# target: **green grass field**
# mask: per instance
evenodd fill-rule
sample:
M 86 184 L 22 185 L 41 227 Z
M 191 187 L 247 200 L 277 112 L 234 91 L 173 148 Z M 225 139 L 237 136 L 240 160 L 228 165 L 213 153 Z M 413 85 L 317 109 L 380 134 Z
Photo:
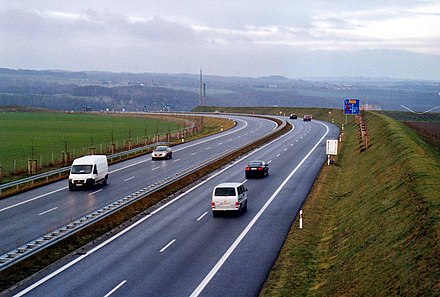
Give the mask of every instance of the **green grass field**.
M 75 156 L 81 155 L 88 152 L 88 147 L 94 146 L 99 154 L 102 146 L 105 151 L 112 141 L 119 146 L 123 146 L 127 139 L 131 138 L 133 143 L 141 142 L 146 136 L 150 137 L 158 133 L 162 134 L 182 128 L 182 124 L 159 119 L 90 114 L 73 114 L 42 112 L 2 112 L 0 116 L 0 165 L 6 173 L 12 172 L 15 166 L 17 170 L 27 168 L 27 158 L 33 158 L 45 164 L 52 162 L 52 156 L 57 160 L 61 159 L 62 153 L 65 149 Z

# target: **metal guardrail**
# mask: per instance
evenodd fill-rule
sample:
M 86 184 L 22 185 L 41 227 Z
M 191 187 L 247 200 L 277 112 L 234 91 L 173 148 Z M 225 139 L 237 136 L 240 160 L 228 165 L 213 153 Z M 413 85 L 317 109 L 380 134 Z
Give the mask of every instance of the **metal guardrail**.
M 283 121 L 282 125 L 267 135 L 258 138 L 252 142 L 243 145 L 235 149 L 226 152 L 210 160 L 207 160 L 191 166 L 179 172 L 165 178 L 155 183 L 141 189 L 110 204 L 92 212 L 64 226 L 50 232 L 34 240 L 0 256 L 0 271 L 5 269 L 34 254 L 58 242 L 96 222 L 129 205 L 161 189 L 170 183 L 181 179 L 202 168 L 205 168 L 225 157 L 241 150 L 246 147 L 250 146 L 267 137 L 276 133 L 285 127 L 287 123 Z
M 60 175 L 69 171 L 71 166 L 67 166 L 54 170 L 42 173 L 28 177 L 18 180 L 2 184 L 0 184 L 0 196 L 2 193 L 2 191 L 15 187 L 18 189 L 20 185 L 28 184 L 29 183 L 34 184 L 36 181 L 44 179 L 48 180 L 51 176 Z M 123 156 L 134 154 L 146 150 L 150 149 L 162 143 L 156 143 L 140 147 L 125 151 L 117 153 L 107 156 L 107 160 L 111 161 L 118 158 L 120 159 Z

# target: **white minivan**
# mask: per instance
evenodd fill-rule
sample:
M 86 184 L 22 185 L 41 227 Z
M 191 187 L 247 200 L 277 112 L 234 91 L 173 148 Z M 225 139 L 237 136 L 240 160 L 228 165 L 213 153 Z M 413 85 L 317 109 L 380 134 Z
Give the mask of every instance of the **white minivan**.
M 75 159 L 72 164 L 70 171 L 68 185 L 69 183 L 69 190 L 73 190 L 77 187 L 90 186 L 95 184 L 101 182 L 105 185 L 108 179 L 108 166 L 107 157 L 104 155 L 91 155 Z
M 214 217 L 221 212 L 231 211 L 240 213 L 246 211 L 247 207 L 247 188 L 244 187 L 243 183 L 231 182 L 226 183 L 221 183 L 215 187 L 212 193 L 212 212 Z

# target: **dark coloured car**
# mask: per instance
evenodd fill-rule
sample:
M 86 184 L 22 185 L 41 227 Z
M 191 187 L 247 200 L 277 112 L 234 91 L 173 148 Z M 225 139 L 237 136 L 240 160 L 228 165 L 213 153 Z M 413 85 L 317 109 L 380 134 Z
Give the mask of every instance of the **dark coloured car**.
M 170 147 L 166 146 L 157 146 L 152 153 L 151 158 L 152 156 L 152 160 L 163 159 L 171 159 L 172 157 L 172 151 Z
M 269 164 L 263 161 L 257 160 L 253 161 L 250 161 L 245 169 L 245 175 L 246 179 L 247 179 L 255 177 L 264 177 L 268 175 L 269 173 Z
M 311 121 L 312 117 L 309 115 L 304 115 L 303 120 L 304 121 Z
M 289 118 L 292 119 L 297 119 L 297 115 L 295 114 L 290 114 Z

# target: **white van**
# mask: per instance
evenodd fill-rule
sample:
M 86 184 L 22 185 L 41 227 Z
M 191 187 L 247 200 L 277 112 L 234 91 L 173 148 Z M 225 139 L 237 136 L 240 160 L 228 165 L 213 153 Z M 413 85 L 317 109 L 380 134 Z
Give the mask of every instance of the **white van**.
M 74 190 L 78 186 L 90 186 L 95 184 L 101 182 L 105 185 L 108 179 L 108 166 L 107 157 L 104 155 L 91 155 L 75 159 L 71 167 L 68 184 L 69 184 L 69 190 Z
M 221 183 L 215 187 L 212 193 L 212 212 L 214 217 L 221 212 L 228 211 L 232 211 L 240 213 L 247 210 L 247 190 L 242 183 L 232 182 L 227 183 Z

